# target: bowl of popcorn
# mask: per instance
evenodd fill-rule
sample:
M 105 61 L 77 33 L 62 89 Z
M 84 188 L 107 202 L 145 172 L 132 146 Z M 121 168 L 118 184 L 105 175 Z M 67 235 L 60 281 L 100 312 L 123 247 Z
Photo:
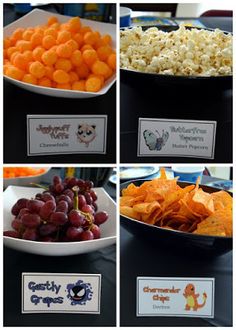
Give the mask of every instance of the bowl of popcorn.
M 219 83 L 227 84 L 232 84 L 233 60 L 233 38 L 231 33 L 225 32 L 218 29 L 213 30 L 207 29 L 188 27 L 181 25 L 178 27 L 173 26 L 155 27 L 138 27 L 122 29 L 120 32 L 120 57 L 121 77 L 126 79 L 130 77 L 137 81 L 138 76 L 144 78 L 161 83 L 178 82 L 188 83 L 191 82 L 199 83 L 213 81 Z

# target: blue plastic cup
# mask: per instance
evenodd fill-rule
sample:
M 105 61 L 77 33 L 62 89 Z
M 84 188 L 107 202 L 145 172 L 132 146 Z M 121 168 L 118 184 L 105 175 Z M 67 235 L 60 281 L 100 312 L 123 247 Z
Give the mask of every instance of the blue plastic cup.
M 174 177 L 179 177 L 178 181 L 184 181 L 194 183 L 197 181 L 198 177 L 200 177 L 200 183 L 201 181 L 204 169 L 204 167 L 202 166 L 183 167 L 179 166 L 172 166 L 173 174 L 174 172 Z
M 131 24 L 131 12 L 132 12 L 130 8 L 124 7 L 120 7 L 120 27 L 129 27 Z

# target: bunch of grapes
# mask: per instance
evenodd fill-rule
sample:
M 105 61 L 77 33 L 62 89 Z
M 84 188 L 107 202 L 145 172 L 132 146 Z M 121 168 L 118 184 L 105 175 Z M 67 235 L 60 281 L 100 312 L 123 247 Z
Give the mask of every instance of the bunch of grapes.
M 12 208 L 11 212 L 15 217 L 12 222 L 12 226 L 13 230 L 4 231 L 5 236 L 35 241 L 50 242 L 67 242 L 91 240 L 100 238 L 101 232 L 100 227 L 108 218 L 107 212 L 103 211 L 98 212 L 97 199 L 97 193 L 92 189 L 94 185 L 92 181 L 86 181 L 73 177 L 62 179 L 58 176 L 54 176 L 52 184 L 46 190 L 41 193 L 36 194 L 35 198 L 31 199 L 22 198 L 17 201 Z

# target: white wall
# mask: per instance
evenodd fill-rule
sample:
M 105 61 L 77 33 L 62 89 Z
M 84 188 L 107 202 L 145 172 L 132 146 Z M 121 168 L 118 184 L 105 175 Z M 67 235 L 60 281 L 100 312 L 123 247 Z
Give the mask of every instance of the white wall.
M 180 3 L 178 4 L 176 16 L 179 17 L 197 17 L 201 15 L 204 12 L 208 10 L 213 10 L 217 9 L 226 10 L 232 10 L 233 6 L 232 1 L 226 0 L 227 1 L 217 0 L 211 1 L 213 0 L 209 0 L 204 2 L 198 3 Z

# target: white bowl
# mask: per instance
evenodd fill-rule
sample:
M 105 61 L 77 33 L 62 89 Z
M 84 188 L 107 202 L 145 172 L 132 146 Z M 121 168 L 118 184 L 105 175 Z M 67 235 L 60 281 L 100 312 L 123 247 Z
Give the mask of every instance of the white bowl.
M 26 83 L 4 76 L 6 80 L 24 89 L 40 94 L 57 97 L 74 98 L 90 98 L 102 95 L 106 93 L 111 87 L 114 83 L 116 79 L 116 75 L 111 76 L 105 83 L 103 87 L 100 91 L 95 93 L 89 92 L 84 92 L 68 90 L 63 90 L 54 88 L 50 88 L 38 86 Z M 71 17 L 52 13 L 38 9 L 34 9 L 33 11 L 5 27 L 4 28 L 4 37 L 10 36 L 16 28 L 21 27 L 25 28 L 30 26 L 32 27 L 36 26 L 40 24 L 45 24 L 48 18 L 52 16 L 56 16 L 61 23 L 66 22 Z M 85 19 L 81 19 L 82 24 L 90 26 L 93 29 L 98 30 L 102 34 L 110 34 L 112 38 L 113 42 L 112 44 L 113 48 L 116 48 L 116 25 L 107 23 L 103 23 Z
M 6 188 L 9 186 L 31 186 L 32 188 L 32 184 L 30 183 L 40 183 L 43 179 L 43 178 L 48 172 L 51 168 L 49 167 L 41 167 L 46 171 L 42 173 L 37 175 L 31 176 L 23 176 L 12 178 L 4 178 L 3 181 L 4 188 Z
M 116 242 L 116 205 L 103 188 L 94 188 L 98 196 L 98 205 L 99 209 L 108 212 L 109 218 L 105 223 L 101 225 L 101 238 L 95 240 L 76 242 L 50 242 L 52 243 L 44 242 L 30 241 L 8 237 L 4 237 L 4 244 L 8 247 L 17 250 L 34 254 L 52 256 L 62 256 L 87 253 L 95 251 L 113 244 Z M 14 217 L 11 213 L 11 209 L 18 199 L 23 198 L 32 198 L 38 193 L 42 192 L 43 190 L 39 188 L 32 188 L 24 187 L 10 186 L 3 192 L 4 224 L 4 230 L 12 230 L 11 223 Z

